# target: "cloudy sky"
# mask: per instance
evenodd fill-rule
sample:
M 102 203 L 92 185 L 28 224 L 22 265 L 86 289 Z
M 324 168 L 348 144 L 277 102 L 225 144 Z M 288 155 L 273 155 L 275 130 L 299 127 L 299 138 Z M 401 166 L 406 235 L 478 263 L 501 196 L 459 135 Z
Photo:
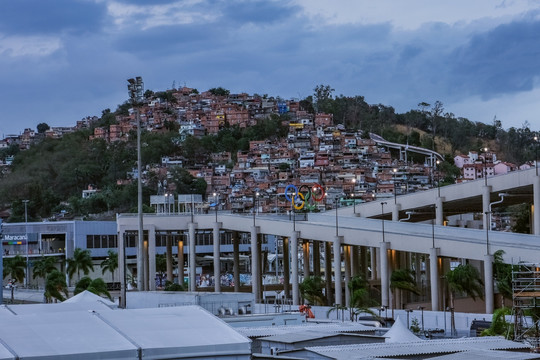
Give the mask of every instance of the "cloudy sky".
M 496 115 L 505 128 L 520 127 L 528 120 L 532 130 L 540 130 L 540 0 L 292 0 L 288 1 L 228 0 L 49 0 L 3 0 L 0 13 L 0 135 L 17 134 L 27 127 L 35 129 L 38 123 L 45 122 L 52 126 L 70 126 L 87 115 L 99 115 L 104 108 L 114 108 L 127 99 L 127 78 L 141 75 L 146 89 L 163 90 L 184 84 L 202 90 L 222 86 L 234 92 L 258 93 L 291 98 L 303 98 L 311 94 L 316 84 L 330 84 L 335 90 L 335 95 L 363 95 L 368 103 L 394 106 L 399 113 L 418 108 L 418 103 L 441 101 L 446 111 L 473 121 L 491 123 Z

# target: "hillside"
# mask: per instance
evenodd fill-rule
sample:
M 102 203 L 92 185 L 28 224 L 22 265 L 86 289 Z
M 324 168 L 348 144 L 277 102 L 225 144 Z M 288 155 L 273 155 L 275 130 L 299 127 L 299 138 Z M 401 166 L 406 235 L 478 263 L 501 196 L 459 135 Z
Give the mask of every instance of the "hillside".
M 286 136 L 298 136 L 298 129 L 288 125 L 302 120 L 323 121 L 319 114 L 331 114 L 331 123 L 323 123 L 328 130 L 338 125 L 342 129 L 341 142 L 347 133 L 356 133 L 365 138 L 369 132 L 377 133 L 391 141 L 433 149 L 446 156 L 450 161 L 455 154 L 478 150 L 484 146 L 497 153 L 499 159 L 519 164 L 535 158 L 535 134 L 526 126 L 520 129 L 503 130 L 499 121 L 489 125 L 477 123 L 444 112 L 442 103 L 432 105 L 421 103 L 418 108 L 399 115 L 389 106 L 367 104 L 362 96 L 349 97 L 341 96 L 333 97 L 331 89 L 321 85 L 315 88 L 315 94 L 298 102 L 240 94 L 230 94 L 222 87 L 200 94 L 194 89 L 180 89 L 163 92 L 145 92 L 147 108 L 152 103 L 153 128 L 148 118 L 142 135 L 145 203 L 148 204 L 150 195 L 166 191 L 207 195 L 213 191 L 216 166 L 222 165 L 229 169 L 240 169 L 238 155 L 251 152 L 250 141 L 269 141 L 270 146 L 267 151 L 272 157 L 284 157 L 283 161 L 275 161 L 265 185 L 274 183 L 276 172 L 288 172 L 291 179 L 298 175 L 298 165 L 294 161 L 300 152 L 287 152 Z M 3 208 L 11 211 L 10 221 L 22 221 L 24 213 L 22 199 L 29 199 L 29 219 L 44 219 L 60 213 L 81 216 L 105 212 L 111 214 L 133 210 L 136 206 L 136 186 L 133 181 L 136 163 L 134 115 L 128 103 L 123 103 L 113 113 L 107 110 L 88 128 L 63 136 L 58 139 L 45 137 L 22 152 L 12 147 L 2 150 L 1 158 L 15 152 L 15 158 L 10 171 L 0 179 L 0 196 Z M 210 125 L 206 125 L 206 135 L 194 136 L 182 136 L 181 126 L 189 122 L 188 116 L 207 119 L 215 112 L 222 111 L 225 120 L 209 134 Z M 97 130 L 109 132 L 112 126 L 132 125 L 117 141 L 96 137 Z M 162 168 L 161 160 L 164 156 L 182 159 L 183 167 L 171 170 Z M 100 191 L 86 200 L 81 198 L 81 192 L 90 187 Z M 246 115 L 245 119 L 235 120 L 227 109 Z M 454 174 L 449 163 L 442 167 L 450 175 Z M 339 162 L 338 153 L 331 154 L 331 160 Z M 162 118 L 161 127 L 155 125 L 158 118 Z M 200 108 L 190 105 L 195 102 L 202 104 Z M 417 162 L 422 164 L 423 158 L 413 158 Z M 210 109 L 205 114 L 205 105 Z

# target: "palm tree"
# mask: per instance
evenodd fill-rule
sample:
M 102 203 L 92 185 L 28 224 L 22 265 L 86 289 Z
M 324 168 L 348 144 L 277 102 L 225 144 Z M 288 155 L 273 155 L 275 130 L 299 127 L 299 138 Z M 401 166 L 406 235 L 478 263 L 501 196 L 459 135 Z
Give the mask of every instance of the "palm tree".
M 26 265 L 26 260 L 21 255 L 17 255 L 12 258 L 7 258 L 3 259 L 4 264 L 3 265 L 3 278 L 9 275 L 11 279 L 14 279 L 21 283 L 24 281 L 25 275 Z
M 323 305 L 326 301 L 325 297 L 323 293 L 324 283 L 322 277 L 318 276 L 307 276 L 299 286 L 299 289 L 302 297 L 309 303 L 313 305 Z
M 503 336 L 507 339 L 513 340 L 514 334 L 514 324 L 506 321 L 506 315 L 512 315 L 512 308 L 502 307 L 494 311 L 491 324 L 489 328 L 482 331 L 481 336 Z
M 47 257 L 43 256 L 38 260 L 33 261 L 33 279 L 40 278 L 46 279 L 47 275 L 51 273 L 52 271 L 56 269 L 56 263 L 57 261 L 55 257 Z
M 502 302 L 503 302 L 502 306 L 504 307 L 504 299 L 512 299 L 513 295 L 512 284 L 512 265 L 504 263 L 503 258 L 504 252 L 503 250 L 499 250 L 494 253 L 494 260 L 493 264 L 494 274 L 495 281 L 498 289 L 503 298 Z
M 342 323 L 344 320 L 344 311 L 348 309 L 347 306 L 339 304 L 334 304 L 327 312 L 327 319 L 334 310 L 338 314 L 337 316 L 338 321 L 339 319 L 339 311 L 341 311 L 341 313 Z
M 78 281 L 75 286 L 74 295 L 82 292 L 86 290 L 95 294 L 99 296 L 103 295 L 107 296 L 111 301 L 113 299 L 107 289 L 107 286 L 105 282 L 102 278 L 97 278 L 92 280 L 89 276 L 85 276 Z
M 45 289 L 45 297 L 47 302 L 51 302 L 53 298 L 57 300 L 64 301 L 68 296 L 68 289 L 65 277 L 65 275 L 55 268 L 46 278 Z
M 390 288 L 393 294 L 392 309 L 394 309 L 396 300 L 398 296 L 396 296 L 396 290 L 399 290 L 399 301 L 400 307 L 403 302 L 403 291 L 407 291 L 415 294 L 420 296 L 420 291 L 417 286 L 414 276 L 414 272 L 409 269 L 397 269 L 392 272 L 390 279 Z
M 83 250 L 77 247 L 74 251 L 73 257 L 67 259 L 67 271 L 70 281 L 76 272 L 80 280 L 80 271 L 83 271 L 84 275 L 88 275 L 91 269 L 93 272 L 93 264 L 91 254 L 89 249 Z
M 111 274 L 113 284 L 114 282 L 114 273 L 115 271 L 118 267 L 118 254 L 112 250 L 108 250 L 108 255 L 106 259 L 102 261 L 100 265 L 102 270 L 102 276 L 108 270 Z
M 452 270 L 448 271 L 445 276 L 450 292 L 450 303 L 451 309 L 455 309 L 455 297 L 456 293 L 464 293 L 476 300 L 476 296 L 483 300 L 483 283 L 480 277 L 479 271 L 474 267 L 469 264 L 464 265 L 460 264 Z M 452 333 L 455 328 L 454 310 L 451 310 L 451 325 Z
M 379 304 L 372 298 L 371 299 L 368 289 L 368 282 L 362 276 L 358 275 L 351 278 L 351 279 L 347 285 L 351 293 L 349 307 L 351 310 L 350 316 L 352 321 L 355 315 L 362 313 L 367 313 L 375 316 L 375 313 L 369 308 Z

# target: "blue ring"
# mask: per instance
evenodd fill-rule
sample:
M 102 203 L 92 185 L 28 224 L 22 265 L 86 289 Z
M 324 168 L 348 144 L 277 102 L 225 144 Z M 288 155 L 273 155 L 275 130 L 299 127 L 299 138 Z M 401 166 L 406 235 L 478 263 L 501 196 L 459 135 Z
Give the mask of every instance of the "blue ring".
M 288 195 L 288 191 L 291 187 L 294 188 L 294 198 L 295 200 L 298 196 L 298 190 L 296 186 L 292 184 L 289 184 L 285 189 L 285 190 L 284 194 L 287 201 L 292 202 L 293 202 L 293 199 Z

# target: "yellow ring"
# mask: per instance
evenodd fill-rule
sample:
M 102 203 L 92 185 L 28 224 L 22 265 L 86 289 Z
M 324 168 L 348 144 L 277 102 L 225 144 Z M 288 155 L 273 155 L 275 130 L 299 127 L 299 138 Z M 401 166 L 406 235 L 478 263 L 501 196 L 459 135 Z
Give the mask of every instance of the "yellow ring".
M 304 207 L 305 203 L 305 198 L 303 194 L 302 193 L 298 193 L 298 195 L 303 201 L 300 206 L 297 206 L 295 202 L 293 202 L 293 205 L 296 210 L 300 210 Z

